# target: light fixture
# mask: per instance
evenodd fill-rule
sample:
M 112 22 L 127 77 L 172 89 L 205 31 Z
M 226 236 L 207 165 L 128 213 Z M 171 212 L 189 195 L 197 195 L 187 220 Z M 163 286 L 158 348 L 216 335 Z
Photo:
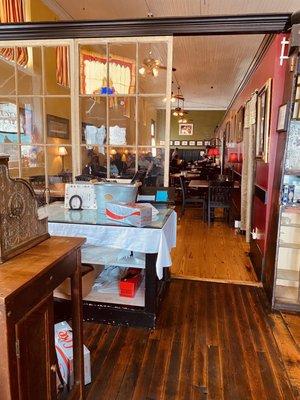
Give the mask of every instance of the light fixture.
M 159 72 L 157 67 L 153 67 L 152 70 L 152 74 L 155 78 L 156 77 L 158 76 L 158 72 Z
M 178 121 L 178 123 L 187 123 L 187 119 L 185 118 L 180 118 Z
M 145 76 L 146 72 L 146 68 L 142 66 L 142 67 L 139 68 L 139 74 L 142 74 L 140 75 Z
M 173 116 L 178 116 L 179 115 L 177 111 L 176 110 L 173 112 Z
M 68 153 L 66 147 L 62 146 L 59 146 L 58 149 L 58 155 L 61 156 L 62 164 L 62 172 L 64 172 L 64 158 Z
M 123 153 L 121 159 L 122 162 L 126 162 L 126 155 L 127 154 Z
M 111 155 L 116 155 L 117 153 L 118 152 L 114 149 L 111 149 L 110 154 Z

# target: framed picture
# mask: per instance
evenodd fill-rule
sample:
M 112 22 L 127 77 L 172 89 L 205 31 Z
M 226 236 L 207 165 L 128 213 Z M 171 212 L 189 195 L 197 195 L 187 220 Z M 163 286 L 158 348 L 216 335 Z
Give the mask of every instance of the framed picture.
M 288 117 L 288 103 L 280 106 L 278 110 L 277 128 L 277 132 L 285 132 L 287 131 Z
M 181 145 L 183 146 L 187 146 L 188 145 L 188 141 L 181 141 Z
M 192 140 L 194 141 L 189 141 L 189 146 L 195 146 L 196 145 L 196 141 Z
M 230 121 L 227 121 L 226 126 L 225 124 L 225 129 L 226 143 L 230 143 L 231 141 L 231 126 Z
M 55 116 L 47 114 L 47 135 L 50 137 L 60 138 L 65 139 L 69 139 L 69 120 L 65 118 Z
M 179 140 L 175 140 L 174 143 L 175 146 L 180 146 L 180 141 Z
M 236 115 L 236 128 L 235 126 L 236 134 L 236 139 L 237 143 L 242 142 L 243 140 L 244 119 L 244 106 L 241 106 L 238 111 Z
M 204 142 L 204 146 L 210 146 L 210 140 L 205 140 Z
M 170 146 L 173 146 L 173 140 L 170 140 Z
M 203 146 L 203 140 L 198 140 L 200 141 L 196 141 L 196 145 L 199 146 Z
M 193 124 L 179 124 L 179 135 L 181 135 L 188 136 L 193 135 Z
M 271 92 L 271 79 L 269 79 L 263 87 L 258 93 L 257 98 L 257 108 L 256 129 L 255 152 L 256 157 L 263 159 L 264 162 L 268 162 L 269 144 L 269 126 L 270 114 Z

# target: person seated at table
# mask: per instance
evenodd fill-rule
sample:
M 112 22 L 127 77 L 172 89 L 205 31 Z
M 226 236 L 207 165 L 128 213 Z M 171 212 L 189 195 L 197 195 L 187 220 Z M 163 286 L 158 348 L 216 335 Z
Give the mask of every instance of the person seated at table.
M 91 175 L 101 177 L 106 176 L 106 171 L 107 173 L 106 167 L 100 165 L 99 159 L 98 155 L 93 154 L 92 157 L 90 164 L 86 165 L 84 169 L 83 170 L 83 174 L 86 175 Z
M 170 164 L 170 171 L 175 173 L 176 172 L 180 172 L 181 170 L 181 161 L 183 161 L 179 159 L 179 155 L 177 153 L 171 161 Z

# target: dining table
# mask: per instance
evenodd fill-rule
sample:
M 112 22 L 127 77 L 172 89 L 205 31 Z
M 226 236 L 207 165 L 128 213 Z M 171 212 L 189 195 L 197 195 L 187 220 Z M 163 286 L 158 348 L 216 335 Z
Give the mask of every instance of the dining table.
M 189 186 L 191 188 L 208 188 L 209 186 L 209 181 L 205 180 L 200 180 L 192 179 L 189 183 L 188 187 Z M 240 183 L 237 181 L 235 181 L 234 184 L 234 188 L 236 188 L 236 189 L 240 187 Z

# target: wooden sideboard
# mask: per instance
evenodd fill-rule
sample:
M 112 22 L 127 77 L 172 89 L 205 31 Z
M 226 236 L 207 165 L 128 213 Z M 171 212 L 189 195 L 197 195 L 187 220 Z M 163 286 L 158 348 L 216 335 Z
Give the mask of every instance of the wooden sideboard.
M 83 362 L 82 323 L 81 274 L 81 253 L 80 248 L 86 239 L 63 237 L 52 237 L 0 265 L 0 352 L 1 356 L 0 371 L 0 400 L 51 400 L 57 398 L 56 389 L 56 360 L 54 339 L 53 290 L 63 282 L 67 277 L 71 277 L 72 299 L 72 321 L 74 352 L 74 385 L 71 394 L 78 400 L 83 398 L 83 383 L 84 379 Z

